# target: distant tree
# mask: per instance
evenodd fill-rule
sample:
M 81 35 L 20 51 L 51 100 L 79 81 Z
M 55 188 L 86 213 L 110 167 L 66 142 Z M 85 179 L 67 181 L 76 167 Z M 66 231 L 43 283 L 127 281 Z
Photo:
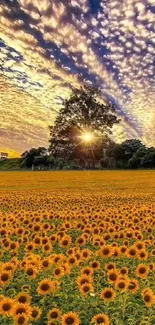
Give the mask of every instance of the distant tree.
M 23 167 L 31 168 L 34 163 L 36 157 L 44 157 L 47 153 L 47 149 L 43 147 L 39 147 L 38 149 L 34 148 L 30 149 L 29 151 L 25 151 L 21 156 L 22 160 L 21 165 Z
M 88 86 L 84 86 L 82 89 L 74 89 L 69 99 L 64 101 L 64 105 L 60 110 L 57 117 L 54 125 L 50 127 L 50 145 L 49 150 L 54 157 L 62 157 L 65 159 L 72 159 L 77 158 L 86 160 L 88 158 L 93 160 L 102 156 L 102 151 L 103 143 L 105 135 L 113 133 L 110 131 L 114 124 L 118 123 L 120 121 L 116 115 L 116 112 L 114 106 L 108 103 L 104 103 L 101 100 L 101 94 L 99 90 L 95 88 Z M 80 137 L 84 132 L 88 132 L 94 134 L 94 138 L 99 139 L 98 140 L 88 144 L 84 143 Z
M 128 167 L 134 169 L 136 169 L 142 166 L 141 163 L 142 165 L 142 161 L 144 158 L 146 154 L 147 156 L 148 150 L 143 144 L 133 155 L 129 160 L 128 163 Z
M 149 168 L 155 168 L 155 148 L 153 147 L 149 147 L 151 148 L 148 148 L 147 152 L 143 158 L 141 160 L 140 167 Z
M 123 159 L 128 161 L 133 155 L 133 154 L 137 152 L 138 149 L 143 148 L 145 147 L 139 139 L 128 139 L 130 140 L 126 140 L 120 144 L 120 148 L 121 152 L 120 153 L 122 159 L 123 157 Z

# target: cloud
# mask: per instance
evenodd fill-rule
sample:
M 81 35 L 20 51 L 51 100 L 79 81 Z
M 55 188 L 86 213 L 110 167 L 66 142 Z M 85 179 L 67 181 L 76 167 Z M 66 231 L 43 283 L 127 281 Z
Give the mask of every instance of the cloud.
M 142 4 L 141 0 L 108 0 L 93 1 L 85 0 L 42 0 L 20 0 L 6 1 L 0 1 L 0 85 L 2 89 L 0 96 L 0 110 L 2 111 L 1 128 L 4 132 L 0 139 L 8 147 L 9 140 L 15 150 L 22 151 L 31 146 L 48 145 L 48 127 L 54 120 L 61 105 L 61 98 L 68 98 L 73 87 L 78 87 L 87 81 L 101 88 L 103 95 L 116 103 L 118 114 L 123 117 L 121 125 L 113 130 L 116 141 L 131 137 L 138 137 L 147 144 L 154 144 L 155 134 L 153 127 L 155 120 L 154 108 L 155 96 L 155 77 L 154 73 L 155 55 L 155 13 L 152 0 L 145 0 Z

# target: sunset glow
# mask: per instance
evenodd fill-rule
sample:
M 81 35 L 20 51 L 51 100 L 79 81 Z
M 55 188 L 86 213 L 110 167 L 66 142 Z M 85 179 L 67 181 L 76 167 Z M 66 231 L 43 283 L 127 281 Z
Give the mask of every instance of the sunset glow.
M 0 147 L 6 147 L 21 153 L 28 148 L 42 146 L 48 146 L 49 134 L 48 126 L 54 122 L 63 100 L 68 98 L 72 88 L 79 87 L 87 82 L 100 88 L 104 97 L 117 105 L 117 113 L 122 119 L 121 123 L 114 128 L 113 136 L 116 141 L 120 142 L 128 138 L 138 138 L 148 145 L 155 145 L 155 77 L 154 73 L 155 57 L 155 6 L 153 0 L 142 1 L 138 0 L 108 0 L 76 0 L 72 1 L 50 0 L 0 0 Z

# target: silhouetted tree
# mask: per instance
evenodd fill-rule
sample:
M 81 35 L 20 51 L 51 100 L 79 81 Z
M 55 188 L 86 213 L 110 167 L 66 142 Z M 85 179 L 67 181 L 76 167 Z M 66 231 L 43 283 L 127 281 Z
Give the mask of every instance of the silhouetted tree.
M 72 159 L 76 158 L 85 160 L 92 159 L 92 160 L 101 158 L 103 145 L 107 134 L 111 134 L 111 128 L 120 121 L 116 115 L 116 111 L 113 105 L 101 101 L 101 94 L 99 90 L 95 88 L 84 86 L 82 89 L 74 89 L 69 99 L 64 101 L 64 105 L 60 110 L 57 117 L 54 125 L 50 127 L 50 145 L 49 150 L 54 157 L 61 157 L 65 159 Z M 96 136 L 96 141 L 92 141 L 92 143 L 88 144 L 84 143 L 80 137 L 83 132 L 89 132 L 94 134 L 94 140 Z

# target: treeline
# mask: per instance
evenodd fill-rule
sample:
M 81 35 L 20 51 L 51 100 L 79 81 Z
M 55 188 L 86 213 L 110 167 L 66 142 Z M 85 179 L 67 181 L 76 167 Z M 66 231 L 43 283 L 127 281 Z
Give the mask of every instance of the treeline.
M 49 152 L 47 148 L 41 147 L 37 149 L 33 148 L 28 151 L 24 152 L 21 156 L 21 162 L 20 166 L 24 168 L 45 169 L 102 169 L 124 169 L 155 168 L 155 148 L 145 146 L 140 140 L 136 139 L 130 139 L 118 144 L 111 140 L 102 148 L 101 158 L 93 160 L 89 158 L 85 160 L 81 159 L 77 159 L 73 157 L 70 159 L 67 155 L 62 157 L 53 157 Z
M 30 150 L 23 153 L 21 157 L 21 167 L 44 169 L 90 169 L 113 168 L 124 169 L 151 168 L 155 168 L 155 147 L 146 147 L 139 139 L 130 139 L 125 141 L 120 144 L 112 141 L 111 136 L 113 126 L 119 124 L 121 120 L 119 117 L 119 110 L 110 102 L 104 99 L 99 89 L 86 85 L 79 89 L 73 89 L 69 99 L 65 100 L 55 120 L 54 125 L 49 126 L 50 133 L 49 144 L 49 148 L 40 147 L 37 149 L 33 148 Z

